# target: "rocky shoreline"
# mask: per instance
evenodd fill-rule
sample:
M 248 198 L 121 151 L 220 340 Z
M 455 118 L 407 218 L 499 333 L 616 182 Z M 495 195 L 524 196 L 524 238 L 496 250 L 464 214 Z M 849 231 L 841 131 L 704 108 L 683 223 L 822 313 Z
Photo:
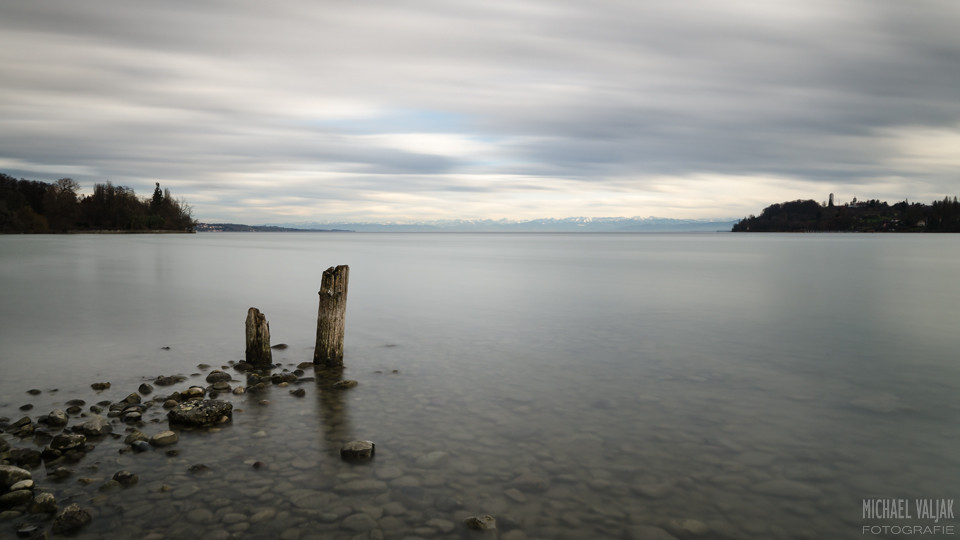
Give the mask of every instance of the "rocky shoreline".
M 103 511 L 96 505 L 108 502 L 108 497 L 96 497 L 85 506 L 69 500 L 70 494 L 60 495 L 61 487 L 71 479 L 83 486 L 96 485 L 97 492 L 107 494 L 139 484 L 137 470 L 100 471 L 97 465 L 83 467 L 84 460 L 98 446 L 114 447 L 119 454 L 161 452 L 170 459 L 179 455 L 180 432 L 199 430 L 214 433 L 233 421 L 234 404 L 220 396 L 255 395 L 273 387 L 297 386 L 288 393 L 295 398 L 305 396 L 304 383 L 316 383 L 321 391 L 340 392 L 359 386 L 357 381 L 342 378 L 343 369 L 321 369 L 306 361 L 290 372 L 279 365 L 260 371 L 241 361 L 214 370 L 204 363 L 197 367 L 206 372 L 206 385 L 191 385 L 169 393 L 155 391 L 173 387 L 189 380 L 185 375 L 158 376 L 117 402 L 102 400 L 88 406 L 85 399 L 73 398 L 44 415 L 22 417 L 16 420 L 0 416 L 0 434 L 9 434 L 12 439 L 0 435 L 0 529 L 12 530 L 21 538 L 80 535 Z M 399 525 L 393 517 L 406 511 L 401 505 L 387 503 L 381 509 L 365 506 L 362 512 L 352 512 L 349 507 L 330 505 L 331 498 L 316 492 L 291 493 L 295 508 L 330 507 L 317 515 L 318 529 L 330 532 L 330 524 L 354 537 L 381 538 L 388 536 L 382 528 Z M 519 540 L 527 537 L 520 531 L 498 535 L 496 518 L 487 514 L 462 516 L 462 512 L 450 519 L 428 518 L 418 532 L 426 536 L 458 532 L 473 538 L 497 538 Z M 376 479 L 348 478 L 338 485 L 330 486 L 333 495 L 373 495 L 385 490 L 388 482 L 404 489 L 415 507 L 421 483 L 403 475 L 394 467 L 377 473 Z M 218 519 L 225 526 L 216 538 L 241 538 L 250 525 L 286 516 L 272 508 L 265 508 L 250 515 L 229 511 Z M 375 445 L 372 441 L 348 441 L 338 451 L 343 462 L 361 464 L 373 460 Z M 212 510 L 198 506 L 186 512 L 184 517 L 190 524 L 202 524 L 218 520 Z M 169 494 L 176 500 L 185 496 L 174 483 L 162 483 L 156 491 Z M 427 466 L 447 459 L 447 452 L 435 452 L 426 455 L 417 464 Z M 203 475 L 212 467 L 198 462 L 187 469 L 189 475 Z M 455 512 L 461 505 L 453 499 L 437 504 L 444 512 Z M 279 538 L 307 538 L 291 528 L 278 531 Z M 94 382 L 89 387 L 98 394 L 113 387 L 110 382 Z M 258 460 L 247 464 L 254 470 L 269 469 L 270 465 Z M 78 469 L 109 474 L 85 476 Z M 540 480 L 533 480 L 529 488 L 538 492 Z M 258 407 L 271 405 L 268 399 L 256 400 Z M 21 411 L 32 410 L 32 403 L 20 406 Z M 166 429 L 152 430 L 166 419 Z M 33 388 L 26 393 L 35 396 L 43 392 Z M 240 382 L 229 371 L 233 370 L 244 379 Z M 523 493 L 513 489 L 519 501 Z M 303 468 L 305 464 L 295 463 L 294 468 Z M 304 375 L 309 368 L 315 376 Z

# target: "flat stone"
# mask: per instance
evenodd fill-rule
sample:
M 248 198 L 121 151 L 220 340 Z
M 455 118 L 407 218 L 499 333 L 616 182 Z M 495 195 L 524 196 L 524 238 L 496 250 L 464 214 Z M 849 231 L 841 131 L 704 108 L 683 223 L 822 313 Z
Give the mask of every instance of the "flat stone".
M 366 532 L 372 530 L 377 527 L 376 521 L 368 515 L 364 513 L 355 513 L 344 519 L 341 523 L 341 527 L 348 530 L 356 532 Z
M 463 523 L 468 529 L 475 530 L 496 530 L 496 519 L 490 515 L 480 515 L 478 516 L 471 516 L 466 518 Z
M 371 493 L 383 492 L 387 490 L 387 485 L 384 481 L 365 479 L 351 481 L 337 485 L 333 488 L 335 492 L 346 494 Z
M 50 448 L 61 451 L 61 452 L 82 447 L 86 444 L 86 435 L 75 433 L 70 434 L 62 433 L 55 436 L 50 443 Z
M 433 451 L 417 458 L 416 465 L 423 468 L 432 468 L 440 466 L 448 459 L 449 455 L 447 452 L 441 451 Z
M 360 440 L 356 441 L 347 442 L 341 449 L 340 454 L 343 460 L 366 460 L 373 457 L 375 450 L 375 444 L 371 441 Z
M 198 524 L 208 524 L 212 522 L 214 517 L 213 513 L 209 510 L 205 508 L 194 508 L 186 513 L 185 518 L 188 522 Z
M 95 415 L 91 417 L 77 428 L 80 432 L 88 436 L 100 436 L 108 434 L 112 432 L 112 427 L 108 418 L 99 415 Z
M 152 436 L 149 441 L 151 445 L 159 447 L 175 444 L 179 439 L 178 435 L 175 431 L 165 430 L 167 431 L 162 431 Z

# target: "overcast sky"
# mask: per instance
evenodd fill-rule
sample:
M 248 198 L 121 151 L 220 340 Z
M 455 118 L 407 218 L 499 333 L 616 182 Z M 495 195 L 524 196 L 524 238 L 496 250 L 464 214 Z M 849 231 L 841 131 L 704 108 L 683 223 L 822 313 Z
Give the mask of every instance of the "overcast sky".
M 206 1 L 0 0 L 0 172 L 33 179 L 76 178 L 86 192 L 107 179 L 149 196 L 156 181 L 190 203 L 199 220 L 256 223 L 594 216 L 743 217 L 775 202 L 803 198 L 848 200 L 853 197 L 928 202 L 960 192 L 960 2 L 913 0 L 600 0 Z

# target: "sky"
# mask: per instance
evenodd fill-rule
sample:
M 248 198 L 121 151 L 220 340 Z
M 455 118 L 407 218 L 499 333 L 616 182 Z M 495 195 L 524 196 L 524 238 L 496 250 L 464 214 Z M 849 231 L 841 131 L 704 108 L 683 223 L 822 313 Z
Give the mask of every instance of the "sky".
M 108 180 L 149 197 L 156 181 L 187 201 L 199 221 L 248 223 L 405 222 L 452 219 L 516 219 L 598 217 L 736 218 L 758 213 L 769 204 L 796 199 L 872 199 L 925 202 L 960 194 L 960 3 L 955 0 L 682 0 L 354 0 L 208 1 L 0 0 L 0 172 L 31 179 L 75 178 L 86 192 Z

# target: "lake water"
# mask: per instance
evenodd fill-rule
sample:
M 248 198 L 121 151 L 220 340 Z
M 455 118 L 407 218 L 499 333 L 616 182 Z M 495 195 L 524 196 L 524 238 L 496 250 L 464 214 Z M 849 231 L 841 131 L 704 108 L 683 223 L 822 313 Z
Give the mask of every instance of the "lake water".
M 466 534 L 462 521 L 469 515 L 492 514 L 502 539 L 603 538 L 900 538 L 905 527 L 921 538 L 951 537 L 927 526 L 960 526 L 951 515 L 936 522 L 916 514 L 915 499 L 960 499 L 960 330 L 958 326 L 960 237 L 945 235 L 501 234 L 209 233 L 193 235 L 0 236 L 0 416 L 13 420 L 45 414 L 72 399 L 118 401 L 159 375 L 185 374 L 187 382 L 154 391 L 154 395 L 203 384 L 206 372 L 244 358 L 244 322 L 249 306 L 260 308 L 270 322 L 272 342 L 290 345 L 273 353 L 278 372 L 312 359 L 321 273 L 331 265 L 350 264 L 344 377 L 359 381 L 358 387 L 333 394 L 308 381 L 255 394 L 225 395 L 235 406 L 232 423 L 210 431 L 181 431 L 176 454 L 127 452 L 122 437 L 99 440 L 66 481 L 47 478 L 45 465 L 32 470 L 38 488 L 89 509 L 95 518 L 78 538 L 451 538 Z M 910 518 L 865 519 L 863 500 L 909 498 Z M 338 448 L 354 438 L 376 442 L 375 460 L 362 466 L 341 461 Z M 160 403 L 143 413 L 147 435 L 168 429 Z M 100 488 L 121 468 L 140 475 L 132 488 Z M 9 537 L 34 516 L 5 513 L 0 537 Z M 4 432 L 0 437 L 15 447 L 42 447 Z M 113 386 L 98 394 L 89 385 L 104 380 Z M 245 384 L 244 375 L 229 368 L 235 386 Z

